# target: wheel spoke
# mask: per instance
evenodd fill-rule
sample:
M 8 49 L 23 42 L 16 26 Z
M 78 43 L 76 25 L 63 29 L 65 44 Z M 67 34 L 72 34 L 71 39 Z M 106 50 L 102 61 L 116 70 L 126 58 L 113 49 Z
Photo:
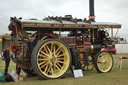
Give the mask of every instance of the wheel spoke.
M 48 55 L 48 53 L 47 48 L 44 46 L 44 49 Z
M 101 64 L 99 64 L 99 67 L 102 71 L 103 69 L 103 65 Z
M 56 68 L 55 63 L 53 67 L 55 69 L 53 69 L 55 72 Z
M 39 66 L 47 62 L 45 61 L 44 61 L 40 63 Z
M 107 68 L 109 68 L 110 64 L 111 63 L 107 63 L 105 64 Z
M 56 57 L 61 57 L 65 55 L 63 54 L 59 55 Z
M 61 71 L 61 69 L 56 65 L 55 65 L 58 70 Z
M 108 69 L 108 65 L 106 63 L 105 65 L 105 69 Z
M 47 65 L 44 72 L 46 72 L 48 67 L 48 65 Z
M 52 53 L 48 46 L 46 46 L 50 54 L 51 53 Z
M 56 54 L 57 56 L 62 52 L 61 48 L 58 53 Z
M 41 61 L 44 60 L 49 60 L 46 58 L 42 58 L 37 60 Z
M 44 53 L 46 52 L 40 51 L 41 53 L 48 57 L 48 54 Z
M 64 64 L 64 61 L 57 61 L 60 63 Z
M 59 63 L 55 63 L 61 68 L 62 67 Z
M 53 74 L 54 73 L 53 68 L 51 65 L 51 73 Z
M 47 57 L 41 54 L 38 55 L 41 57 L 45 57 L 43 58 Z
M 58 48 L 57 49 L 55 53 L 56 53 L 62 48 L 60 47 Z
M 64 60 L 64 58 L 57 58 L 57 60 Z
M 106 66 L 104 64 L 103 68 L 104 72 L 106 70 Z
M 47 72 L 46 73 L 50 72 L 50 69 L 51 65 L 49 65 L 47 69 Z
M 45 64 L 40 67 L 43 68 L 47 65 L 48 65 L 48 62 L 45 63 Z

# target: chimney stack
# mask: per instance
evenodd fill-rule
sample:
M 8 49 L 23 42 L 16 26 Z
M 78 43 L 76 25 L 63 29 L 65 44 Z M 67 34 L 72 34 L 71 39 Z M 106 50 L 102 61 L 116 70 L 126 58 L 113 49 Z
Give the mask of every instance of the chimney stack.
M 89 0 L 89 10 L 90 14 L 89 17 L 89 21 L 94 22 L 95 22 L 95 18 L 94 9 L 94 0 Z

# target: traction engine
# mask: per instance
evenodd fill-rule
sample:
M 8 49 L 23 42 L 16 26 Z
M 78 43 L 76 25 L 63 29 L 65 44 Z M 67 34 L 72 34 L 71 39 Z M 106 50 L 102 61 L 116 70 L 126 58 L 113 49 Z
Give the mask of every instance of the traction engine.
M 100 50 L 109 44 L 109 46 L 112 42 L 106 29 L 112 29 L 116 28 L 117 29 L 121 28 L 121 25 L 117 23 L 101 22 L 96 22 L 95 19 L 93 6 L 94 2 L 94 0 L 90 0 L 90 14 L 89 19 L 90 20 L 73 18 L 72 15 L 65 15 L 65 17 L 57 17 L 49 16 L 45 18 L 42 20 L 33 19 L 25 20 L 20 19 L 22 18 L 11 17 L 9 27 L 10 32 L 11 30 L 11 46 L 10 48 L 12 52 L 12 56 L 13 60 L 16 64 L 17 69 L 17 73 L 19 74 L 21 69 L 29 75 L 34 76 L 32 75 L 37 75 L 45 79 L 55 79 L 64 77 L 69 69 L 82 69 L 83 71 L 88 70 L 92 70 L 95 66 L 95 68 L 98 72 L 103 73 L 110 72 L 113 66 L 113 59 L 112 55 L 108 52 L 107 52 Z

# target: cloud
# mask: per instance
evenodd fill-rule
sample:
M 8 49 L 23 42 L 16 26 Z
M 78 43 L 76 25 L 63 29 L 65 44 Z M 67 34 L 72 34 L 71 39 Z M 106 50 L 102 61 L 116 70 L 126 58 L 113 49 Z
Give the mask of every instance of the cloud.
M 34 18 L 42 19 L 43 17 L 51 15 L 52 16 L 63 16 L 67 14 L 71 14 L 75 17 L 80 18 L 88 17 L 89 15 L 89 0 L 1 0 L 0 7 L 0 12 L 1 10 L 0 17 L 0 30 L 3 30 L 0 33 L 1 34 L 8 32 L 9 32 L 7 26 L 8 26 L 10 17 L 14 16 L 19 17 L 23 17 L 23 19 Z M 122 24 L 122 28 L 119 32 L 118 35 L 124 36 L 128 36 L 127 28 L 128 28 L 127 20 L 128 14 L 127 9 L 128 11 L 128 4 L 127 6 L 128 0 L 95 0 L 95 11 L 96 21 L 111 22 L 117 22 Z

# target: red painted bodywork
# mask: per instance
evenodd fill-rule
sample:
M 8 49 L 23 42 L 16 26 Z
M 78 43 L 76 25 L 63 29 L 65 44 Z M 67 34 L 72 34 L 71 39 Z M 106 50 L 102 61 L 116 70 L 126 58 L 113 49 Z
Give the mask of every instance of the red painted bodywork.
M 116 48 L 112 48 L 112 50 L 107 50 L 109 49 L 105 48 L 102 50 L 108 52 L 115 54 L 116 54 Z

